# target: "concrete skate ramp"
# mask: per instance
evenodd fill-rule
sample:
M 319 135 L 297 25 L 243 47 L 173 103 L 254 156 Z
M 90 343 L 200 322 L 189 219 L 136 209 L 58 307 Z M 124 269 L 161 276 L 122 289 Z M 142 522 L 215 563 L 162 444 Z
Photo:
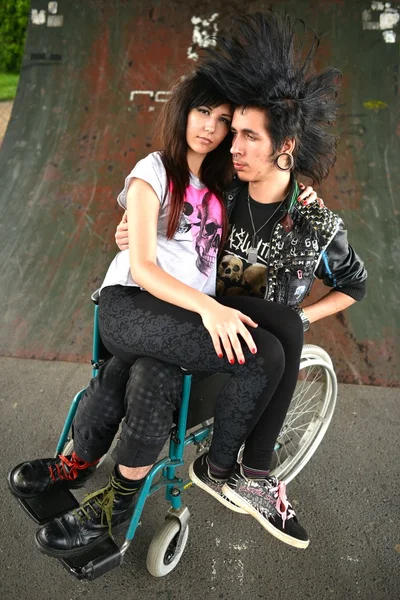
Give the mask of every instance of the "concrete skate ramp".
M 99 285 L 116 250 L 112 234 L 121 215 L 115 200 L 126 175 L 137 160 L 156 148 L 152 142 L 152 127 L 171 82 L 193 65 L 204 36 L 213 32 L 229 14 L 242 10 L 243 2 L 215 0 L 160 1 L 64 0 L 55 3 L 33 0 L 24 60 L 18 92 L 0 158 L 1 187 L 0 192 L 0 304 L 2 311 L 0 355 L 46 359 L 86 360 L 90 355 L 92 310 L 89 299 L 91 291 Z M 399 128 L 395 111 L 398 80 L 398 4 L 364 3 L 301 1 L 285 3 L 289 10 L 318 30 L 330 33 L 322 40 L 321 65 L 333 64 L 344 71 L 343 110 L 339 125 L 341 136 L 337 166 L 320 191 L 328 206 L 343 215 L 353 244 L 366 262 L 370 277 L 368 299 L 345 313 L 313 326 L 305 341 L 320 344 L 331 353 L 341 381 L 390 385 L 399 385 L 399 209 Z M 248 10 L 264 6 L 259 2 L 249 2 Z M 313 298 L 324 291 L 317 286 Z

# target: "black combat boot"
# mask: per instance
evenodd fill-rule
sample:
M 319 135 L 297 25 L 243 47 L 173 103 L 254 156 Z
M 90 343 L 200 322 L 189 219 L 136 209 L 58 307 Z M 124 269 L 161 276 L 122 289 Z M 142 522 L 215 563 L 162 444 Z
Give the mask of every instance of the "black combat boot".
M 88 462 L 81 459 L 73 451 L 72 455 L 64 456 L 60 454 L 57 458 L 39 459 L 29 462 L 24 462 L 16 466 L 8 475 L 8 483 L 11 493 L 18 498 L 25 499 L 33 498 L 38 495 L 51 490 L 70 489 L 76 489 L 82 487 L 90 477 L 96 469 L 96 466 L 100 459 L 92 462 Z
M 80 554 L 104 540 L 107 536 L 111 535 L 114 528 L 129 520 L 133 512 L 136 499 L 136 493 L 140 488 L 143 480 L 136 482 L 129 482 L 129 486 L 117 479 L 118 473 L 115 468 L 109 483 L 106 487 L 87 496 L 79 507 L 48 523 L 36 532 L 36 544 L 40 551 L 48 555 L 56 557 L 66 557 Z

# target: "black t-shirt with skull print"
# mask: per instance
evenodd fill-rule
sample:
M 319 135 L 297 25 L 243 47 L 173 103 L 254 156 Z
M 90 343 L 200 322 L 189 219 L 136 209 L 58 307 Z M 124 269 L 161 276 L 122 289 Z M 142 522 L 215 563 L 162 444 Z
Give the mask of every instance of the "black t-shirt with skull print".
M 286 211 L 284 206 L 278 211 L 268 224 L 263 227 L 257 234 L 257 263 L 251 264 L 248 260 L 248 249 L 252 246 L 253 230 L 247 202 L 247 185 L 238 197 L 230 218 L 230 233 L 219 259 L 217 279 L 217 295 L 243 295 L 257 297 L 264 297 L 266 286 L 266 272 L 271 234 L 274 226 L 284 215 Z M 271 217 L 278 207 L 279 203 L 263 204 L 250 199 L 250 206 L 256 231 Z

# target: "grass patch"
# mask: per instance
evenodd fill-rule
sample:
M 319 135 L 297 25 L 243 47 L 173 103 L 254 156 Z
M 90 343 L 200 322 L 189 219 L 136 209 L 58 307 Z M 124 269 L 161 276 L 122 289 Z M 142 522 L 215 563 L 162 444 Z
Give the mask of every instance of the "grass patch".
M 0 73 L 0 101 L 13 100 L 15 97 L 18 83 L 19 79 L 19 74 L 5 73 Z

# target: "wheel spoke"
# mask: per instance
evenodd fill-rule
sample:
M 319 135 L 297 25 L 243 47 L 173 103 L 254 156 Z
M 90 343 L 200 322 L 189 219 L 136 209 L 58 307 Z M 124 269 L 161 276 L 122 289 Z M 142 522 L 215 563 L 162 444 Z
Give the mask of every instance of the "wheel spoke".
M 317 380 L 320 376 L 321 378 L 321 371 L 316 369 L 315 365 L 311 365 L 313 366 L 307 368 L 307 372 L 304 373 L 304 377 L 300 380 L 298 380 L 302 383 L 309 381 L 312 374 L 315 373 L 314 378 L 314 380 Z
M 307 395 L 311 387 L 318 382 L 319 382 L 319 376 L 317 376 L 311 381 L 307 380 L 309 379 L 303 381 L 302 384 L 301 388 L 298 393 L 294 396 L 294 400 L 296 400 Z M 308 382 L 308 387 L 304 390 L 306 382 L 307 384 Z
M 279 450 L 275 452 L 276 460 L 277 458 L 278 466 L 282 465 L 281 464 L 280 457 L 280 453 L 281 447 Z
M 308 423 L 306 424 L 298 425 L 298 426 L 288 429 L 286 433 L 285 431 L 285 436 L 289 436 L 292 433 L 296 433 L 298 436 L 298 431 L 306 432 L 310 424 Z
M 319 443 L 329 423 L 331 414 L 328 407 L 337 400 L 332 394 L 331 376 L 324 363 L 324 359 L 320 357 L 316 350 L 316 357 L 311 356 L 311 360 L 318 360 L 320 364 L 314 364 L 300 369 L 299 377 L 287 416 L 278 439 L 279 447 L 274 453 L 273 462 L 273 469 L 277 471 L 277 475 L 281 478 L 290 480 L 293 476 L 309 459 Z
M 308 394 L 302 394 L 304 395 L 298 397 L 296 400 L 296 406 L 301 406 L 304 404 L 308 404 L 306 403 L 310 401 L 310 398 L 306 395 Z M 319 394 L 322 389 L 325 385 L 322 383 L 317 383 L 313 386 L 315 387 L 315 385 L 319 386 L 314 392 L 311 397 L 311 401 L 317 394 Z M 306 393 L 312 391 L 310 386 Z M 306 398 L 303 401 L 302 398 Z
M 322 387 L 321 387 L 308 399 L 301 404 L 296 404 L 291 411 L 290 408 L 287 417 L 287 422 L 292 416 L 293 415 L 298 415 L 305 414 L 310 411 L 310 408 L 306 404 L 310 404 L 321 391 Z M 298 409 L 303 407 L 304 405 L 305 409 L 307 407 L 307 410 L 304 410 L 298 411 Z M 317 406 L 321 401 L 322 400 L 318 400 L 313 406 Z M 290 420 L 289 423 L 291 422 Z
M 290 413 L 290 417 L 293 417 L 286 424 L 287 427 L 290 427 L 293 423 L 297 421 L 303 416 L 307 414 L 316 413 L 315 408 L 321 403 L 318 401 L 312 406 L 307 409 L 307 410 L 296 413 Z
M 317 392 L 314 392 L 314 395 L 320 390 L 324 387 L 324 382 L 319 381 L 315 380 L 311 385 L 310 384 L 306 390 L 301 390 L 301 394 L 298 394 L 295 399 L 295 403 L 300 405 L 307 401 L 308 395 L 313 392 L 311 391 L 315 388 L 317 388 Z

